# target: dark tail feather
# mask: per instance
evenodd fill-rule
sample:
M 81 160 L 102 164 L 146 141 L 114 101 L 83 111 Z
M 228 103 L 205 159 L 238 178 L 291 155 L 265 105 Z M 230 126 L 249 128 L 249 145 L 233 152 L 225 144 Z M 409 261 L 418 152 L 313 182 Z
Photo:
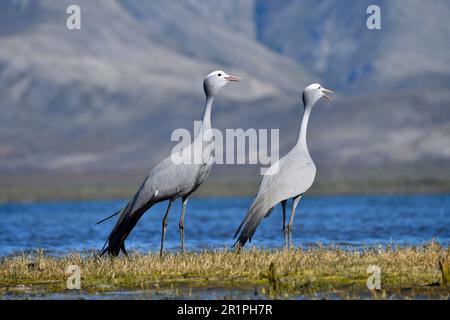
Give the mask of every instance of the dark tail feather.
M 126 256 L 127 254 L 124 242 L 141 217 L 155 202 L 152 201 L 157 194 L 157 190 L 152 196 L 147 198 L 145 191 L 145 186 L 149 177 L 147 176 L 138 191 L 134 196 L 132 201 L 127 204 L 123 209 L 116 213 L 97 223 L 101 223 L 111 218 L 116 215 L 120 214 L 115 226 L 108 237 L 100 253 L 100 257 L 107 253 L 113 256 L 118 256 L 121 250 Z
M 109 239 L 109 237 L 105 242 L 101 250 L 100 251 L 99 256 L 102 257 L 108 250 L 107 246 Z
M 234 245 L 235 248 L 242 248 L 247 242 L 251 240 L 254 233 L 261 222 L 272 210 L 274 205 L 270 202 L 268 198 L 263 195 L 256 198 L 252 205 L 248 211 L 246 216 L 240 225 L 235 234 L 235 239 L 239 235 L 237 240 Z
M 121 210 L 118 211 L 111 215 L 106 218 L 103 219 L 97 222 L 95 225 L 98 225 L 114 217 L 115 216 L 119 215 L 121 212 Z
M 107 253 L 113 256 L 118 256 L 121 250 L 124 249 L 124 242 L 128 234 L 133 227 L 129 228 L 128 223 L 131 214 L 130 209 L 130 204 L 127 204 L 123 209 L 97 223 L 98 224 L 111 218 L 116 215 L 120 214 L 118 221 L 106 240 L 101 250 L 100 255 L 101 257 Z M 127 230 L 127 232 L 123 231 Z
M 111 232 L 107 239 L 105 244 L 101 251 L 100 256 L 102 256 L 107 253 L 112 256 L 118 256 L 121 251 L 127 256 L 127 253 L 125 247 L 125 241 L 128 236 L 144 213 L 154 204 L 150 203 L 145 206 L 133 211 L 132 210 L 132 204 L 128 204 L 124 209 L 120 211 L 120 216 L 114 228 Z
M 248 213 L 247 213 L 246 217 L 243 219 L 235 233 L 233 239 L 236 239 L 237 236 L 241 230 L 243 226 L 246 222 L 247 221 Z

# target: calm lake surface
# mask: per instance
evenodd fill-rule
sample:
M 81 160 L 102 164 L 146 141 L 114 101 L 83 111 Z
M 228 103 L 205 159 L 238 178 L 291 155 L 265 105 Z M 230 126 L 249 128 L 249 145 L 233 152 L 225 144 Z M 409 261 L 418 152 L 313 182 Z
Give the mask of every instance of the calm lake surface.
M 450 245 L 450 195 L 419 195 L 415 196 L 305 196 L 298 207 L 293 232 L 293 240 L 296 246 L 308 246 L 318 243 L 357 247 L 382 244 L 415 245 L 434 239 L 444 245 Z M 99 226 L 94 223 L 116 211 L 124 205 L 126 201 L 84 201 L 82 202 L 65 202 L 12 204 L 0 204 L 0 256 L 40 248 L 53 255 L 63 255 L 75 250 L 80 251 L 100 249 L 114 224 L 115 218 Z M 191 199 L 188 205 L 185 221 L 187 250 L 212 249 L 223 249 L 233 245 L 233 235 L 251 202 L 252 198 L 211 198 L 207 199 Z M 154 207 L 145 214 L 129 237 L 126 243 L 128 250 L 137 250 L 141 252 L 158 251 L 161 233 L 161 222 L 166 206 L 165 202 Z M 251 244 L 259 247 L 272 248 L 283 246 L 281 205 L 268 218 L 264 220 L 256 232 Z M 181 210 L 181 205 L 178 200 L 170 212 L 165 248 L 176 251 L 179 247 L 179 236 L 178 221 Z

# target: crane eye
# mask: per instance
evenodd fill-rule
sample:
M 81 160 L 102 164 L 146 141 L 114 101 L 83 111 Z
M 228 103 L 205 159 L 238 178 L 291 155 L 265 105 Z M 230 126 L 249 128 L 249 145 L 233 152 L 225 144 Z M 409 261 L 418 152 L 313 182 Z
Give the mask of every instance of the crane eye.
M 221 74 L 221 73 L 219 73 L 218 75 L 220 78 Z

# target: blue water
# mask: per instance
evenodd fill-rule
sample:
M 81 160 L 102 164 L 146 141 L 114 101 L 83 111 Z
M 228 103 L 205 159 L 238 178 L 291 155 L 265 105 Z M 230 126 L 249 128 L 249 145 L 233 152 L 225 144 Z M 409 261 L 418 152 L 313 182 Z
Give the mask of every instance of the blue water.
M 318 243 L 360 247 L 368 245 L 389 244 L 409 245 L 420 244 L 433 239 L 444 245 L 450 245 L 450 195 L 423 195 L 419 196 L 338 196 L 304 197 L 298 208 L 293 230 L 293 241 L 296 246 L 307 246 Z M 80 202 L 29 203 L 25 204 L 0 204 L 0 257 L 19 251 L 28 251 L 40 248 L 53 255 L 66 254 L 70 251 L 100 249 L 113 226 L 114 220 L 95 227 L 95 222 L 117 210 L 123 205 L 125 201 L 86 201 Z M 233 244 L 233 235 L 252 199 L 248 198 L 212 198 L 208 199 L 191 199 L 188 204 L 185 222 L 187 250 L 195 250 L 209 248 L 226 248 Z M 131 234 L 126 243 L 127 249 L 145 252 L 159 250 L 161 231 L 161 221 L 167 204 L 159 204 L 146 213 Z M 251 244 L 261 247 L 283 247 L 282 220 L 281 209 L 279 205 L 269 218 L 264 220 L 256 232 Z M 177 250 L 179 246 L 179 236 L 178 221 L 181 209 L 179 201 L 171 209 L 165 247 L 170 250 Z

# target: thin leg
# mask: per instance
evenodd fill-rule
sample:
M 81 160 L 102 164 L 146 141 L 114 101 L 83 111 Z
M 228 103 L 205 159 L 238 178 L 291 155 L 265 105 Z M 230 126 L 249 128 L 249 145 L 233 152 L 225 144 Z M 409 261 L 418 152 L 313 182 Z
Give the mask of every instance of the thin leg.
M 285 200 L 281 202 L 283 214 L 283 226 L 282 228 L 284 237 L 285 247 L 287 246 L 287 237 L 286 220 L 286 208 L 287 200 Z
M 302 196 L 301 194 L 299 197 L 293 198 L 292 209 L 291 215 L 288 227 L 289 247 L 290 249 L 292 245 L 292 230 L 293 222 L 297 206 Z
M 162 256 L 163 250 L 163 248 L 165 236 L 167 225 L 167 218 L 173 201 L 172 198 L 169 202 L 166 212 L 162 221 L 162 232 L 161 241 L 160 256 Z
M 181 249 L 183 253 L 185 250 L 184 239 L 185 241 L 184 226 L 184 221 L 185 211 L 188 199 L 189 198 L 183 198 L 182 201 L 182 211 L 179 222 L 180 235 L 181 245 Z

